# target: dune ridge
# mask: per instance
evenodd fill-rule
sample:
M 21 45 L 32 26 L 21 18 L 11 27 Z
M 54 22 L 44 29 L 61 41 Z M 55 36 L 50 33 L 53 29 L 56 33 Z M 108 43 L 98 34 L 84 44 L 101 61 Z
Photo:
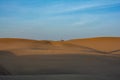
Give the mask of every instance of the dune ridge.
M 15 76 L 15 75 L 19 76 L 24 75 L 38 75 L 42 76 L 43 74 L 46 78 L 47 74 L 49 76 L 64 75 L 64 76 L 68 75 L 69 77 L 73 75 L 77 75 L 77 79 L 78 77 L 82 77 L 84 75 L 86 77 L 91 77 L 96 78 L 94 77 L 98 77 L 100 78 L 96 80 L 100 80 L 101 77 L 108 80 L 120 80 L 120 38 L 114 38 L 108 37 L 107 38 L 103 37 L 105 38 L 101 38 L 81 39 L 75 39 L 63 41 L 40 40 L 17 39 L 16 38 L 12 39 L 4 38 L 5 39 L 0 39 L 0 75 L 10 75 Z
M 34 40 L 26 39 L 10 38 L 0 38 L 0 50 L 8 50 L 13 52 L 17 55 L 22 55 L 39 54 L 70 54 L 75 53 L 73 54 L 77 53 L 77 54 L 81 53 L 85 54 L 89 53 L 96 54 L 96 53 L 101 54 L 115 54 L 119 55 L 120 53 L 120 37 L 98 37 L 96 38 L 79 39 L 75 39 L 63 41 L 58 41 L 42 40 Z

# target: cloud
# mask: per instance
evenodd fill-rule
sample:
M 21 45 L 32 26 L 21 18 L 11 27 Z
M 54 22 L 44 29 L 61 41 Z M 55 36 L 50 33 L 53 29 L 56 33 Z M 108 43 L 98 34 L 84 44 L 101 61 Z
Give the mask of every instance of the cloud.
M 89 28 L 94 28 L 103 27 L 101 26 L 107 27 L 109 24 L 109 28 L 111 24 L 112 27 L 114 25 L 115 28 L 117 26 L 118 27 L 120 19 L 119 20 L 120 12 L 115 12 L 117 13 L 113 13 L 101 14 L 84 14 L 80 15 L 77 17 L 76 18 L 78 19 L 76 19 L 68 25 L 75 28 L 75 27 L 86 28 L 84 27 Z
M 89 0 L 91 1 L 87 1 L 83 3 L 84 2 L 79 2 L 75 1 L 72 3 L 64 2 L 58 3 L 54 3 L 46 5 L 39 6 L 33 7 L 25 5 L 15 4 L 17 3 L 8 4 L 4 5 L 6 4 L 0 5 L 1 9 L 2 8 L 5 10 L 16 12 L 20 13 L 21 14 L 30 14 L 45 15 L 58 14 L 62 13 L 66 13 L 71 12 L 84 10 L 98 8 L 102 8 L 114 6 L 116 4 L 120 4 L 120 1 L 116 0 L 112 1 L 114 0 L 108 0 L 110 1 L 106 0 L 102 0 L 98 1 L 99 0 L 95 1 L 97 0 Z
M 32 37 L 27 35 L 29 35 L 38 36 L 44 36 L 42 35 L 46 36 L 41 38 L 54 38 L 54 36 L 58 37 L 58 35 L 53 33 L 57 33 L 67 38 L 69 37 L 64 34 L 69 35 L 70 38 L 72 34 L 73 35 L 76 35 L 77 34 L 79 38 L 82 33 L 84 36 L 90 33 L 92 34 L 90 35 L 96 35 L 91 33 L 92 32 L 96 32 L 94 33 L 98 34 L 98 32 L 102 33 L 102 30 L 110 27 L 111 29 L 110 28 L 111 33 L 108 31 L 109 32 L 104 32 L 104 34 L 114 34 L 116 33 L 116 36 L 119 32 L 119 23 L 120 19 L 119 18 L 120 14 L 120 10 L 118 10 L 115 12 L 111 10 L 111 7 L 118 5 L 120 2 L 119 0 L 79 0 L 71 2 L 67 2 L 70 0 L 62 0 L 66 2 L 60 2 L 50 3 L 46 5 L 34 6 L 34 4 L 32 5 L 23 5 L 15 3 L 5 4 L 0 4 L 0 12 L 4 13 L 2 14 L 4 15 L 0 15 L 0 32 L 1 32 L 0 36 L 13 36 Z M 105 13 L 95 13 L 96 9 L 98 12 L 100 8 Z M 107 8 L 106 12 L 107 10 L 108 12 L 107 13 L 102 9 Z M 89 13 L 89 11 L 92 11 L 92 13 Z M 112 31 L 115 32 L 115 33 L 112 33 Z M 109 7 L 110 10 L 108 10 Z M 85 10 L 86 12 L 83 11 Z M 73 12 L 72 14 L 70 13 Z M 87 11 L 88 9 L 88 13 Z
M 98 8 L 103 8 L 113 6 L 116 4 L 120 4 L 120 0 L 119 2 L 117 1 L 100 1 L 102 2 L 98 1 L 97 2 L 95 1 L 91 2 L 87 2 L 83 4 L 78 2 L 79 3 L 70 4 L 64 3 L 52 5 L 48 5 L 48 6 L 42 9 L 42 12 L 48 14 L 62 13 L 70 12 L 84 10 Z

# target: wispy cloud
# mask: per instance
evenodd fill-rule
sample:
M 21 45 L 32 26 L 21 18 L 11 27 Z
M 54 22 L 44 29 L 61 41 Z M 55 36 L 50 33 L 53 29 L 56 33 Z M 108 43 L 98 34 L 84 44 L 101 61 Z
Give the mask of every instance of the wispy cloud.
M 14 11 L 20 13 L 24 13 L 22 14 L 28 13 L 39 14 L 37 15 L 41 14 L 39 15 L 44 14 L 52 14 L 63 13 L 77 11 L 85 10 L 89 9 L 100 8 L 110 7 L 115 5 L 116 4 L 120 4 L 120 1 L 116 0 L 112 1 L 114 0 L 108 0 L 110 1 L 106 0 L 108 1 L 99 0 L 101 1 L 96 1 L 92 0 L 94 1 L 89 1 L 84 3 L 76 2 L 75 2 L 71 4 L 67 3 L 68 2 L 64 3 L 58 3 L 50 4 L 43 6 L 45 5 L 41 6 L 33 7 L 20 5 L 18 4 L 11 4 L 7 5 L 9 4 L 5 5 L 2 6 L 1 4 L 0 8 L 1 7 L 5 10 L 11 11 L 9 10 Z
M 115 5 L 116 4 L 120 4 L 120 0 L 119 2 L 117 1 L 105 1 L 107 2 L 103 1 L 105 2 L 95 1 L 97 2 L 87 2 L 83 4 L 82 4 L 78 2 L 79 3 L 69 4 L 65 3 L 52 5 L 48 5 L 48 6 L 42 9 L 41 9 L 43 13 L 49 14 L 62 13 L 70 12 L 77 11 L 85 10 L 89 9 L 100 8 L 110 7 Z
M 0 3 L 0 34 L 1 32 L 0 36 L 8 36 L 12 37 L 13 35 L 16 36 L 20 36 L 25 37 L 25 35 L 31 35 L 35 36 L 40 37 L 40 35 L 44 37 L 41 38 L 52 38 L 50 37 L 54 38 L 54 36 L 58 37 L 58 32 L 61 36 L 65 36 L 67 39 L 69 37 L 65 35 L 69 35 L 70 38 L 72 36 L 78 35 L 76 36 L 80 37 L 81 33 L 83 37 L 88 34 L 89 35 L 90 34 L 94 36 L 96 34 L 110 34 L 119 35 L 120 33 L 118 30 L 119 30 L 119 28 L 120 22 L 119 24 L 120 18 L 120 10 L 118 5 L 120 4 L 120 0 L 61 0 L 61 2 L 54 2 L 54 0 L 50 0 L 51 1 L 53 1 L 53 3 L 49 3 L 46 5 L 41 3 L 41 0 L 38 0 L 39 2 L 36 7 L 36 4 L 30 4 L 28 5 L 24 3 L 26 2 L 27 4 L 29 0 L 25 1 L 27 0 L 18 0 L 22 2 L 21 3 L 21 5 L 19 2 L 3 3 L 2 4 Z M 108 29 L 110 26 L 110 30 L 108 32 Z M 101 31 L 104 29 L 104 32 Z

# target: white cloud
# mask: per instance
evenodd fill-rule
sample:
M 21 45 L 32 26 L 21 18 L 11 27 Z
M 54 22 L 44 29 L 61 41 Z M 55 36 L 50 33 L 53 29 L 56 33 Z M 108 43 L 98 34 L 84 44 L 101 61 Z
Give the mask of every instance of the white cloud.
M 56 13 L 62 13 L 75 11 L 82 10 L 90 9 L 95 8 L 104 8 L 102 7 L 106 8 L 104 7 L 109 7 L 114 5 L 120 3 L 120 0 L 119 2 L 117 1 L 94 1 L 96 2 L 92 1 L 94 2 L 89 2 L 82 4 L 78 2 L 78 3 L 73 4 L 69 4 L 65 3 L 61 4 L 49 5 L 46 7 L 42 9 L 43 13 L 49 14 Z
M 9 10 L 17 12 L 22 14 L 23 12 L 23 14 L 28 13 L 30 14 L 31 13 L 39 15 L 55 14 L 60 13 L 70 12 L 74 11 L 83 10 L 95 8 L 101 8 L 113 6 L 115 4 L 119 4 L 120 2 L 119 0 L 98 0 L 100 1 L 96 0 L 98 1 L 94 0 L 90 0 L 90 1 L 84 3 L 80 2 L 75 2 L 74 0 L 74 3 L 66 3 L 68 2 L 58 3 L 50 4 L 36 7 L 32 7 L 25 5 L 27 6 L 23 6 L 15 3 L 11 4 L 1 5 L 0 6 L 1 7 L 5 10 L 11 11 Z

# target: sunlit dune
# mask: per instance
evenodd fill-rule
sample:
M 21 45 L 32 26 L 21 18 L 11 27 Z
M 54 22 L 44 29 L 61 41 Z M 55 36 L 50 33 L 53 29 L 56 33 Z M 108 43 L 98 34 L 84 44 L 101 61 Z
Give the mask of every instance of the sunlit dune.
M 21 39 L 13 38 L 1 38 L 0 41 L 0 50 L 4 50 L 17 49 L 28 47 L 32 45 L 32 42 L 34 42 L 34 40 Z
M 119 54 L 120 44 L 120 38 L 118 37 L 99 37 L 101 38 L 96 38 L 80 39 L 76 39 L 65 41 L 55 41 L 39 40 L 30 40 L 26 39 L 6 38 L 1 38 L 0 41 L 0 50 L 8 50 L 13 52 L 17 55 L 23 55 L 40 54 L 94 54 L 98 53 L 99 55 L 99 53 L 104 54 Z
M 103 51 L 108 51 L 108 52 L 113 50 L 117 50 L 120 49 L 120 38 L 118 37 L 102 37 L 98 38 L 94 38 L 82 39 L 77 39 L 69 40 L 68 42 L 72 43 L 73 44 L 80 45 L 92 48 Z

